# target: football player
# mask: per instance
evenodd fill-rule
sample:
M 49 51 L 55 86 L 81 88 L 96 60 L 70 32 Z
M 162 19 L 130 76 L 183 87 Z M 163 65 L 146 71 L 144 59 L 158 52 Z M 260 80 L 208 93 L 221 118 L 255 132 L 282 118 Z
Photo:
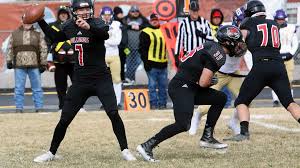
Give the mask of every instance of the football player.
M 239 134 L 223 140 L 240 141 L 247 140 L 250 138 L 249 129 L 249 125 L 250 115 L 248 106 L 252 101 L 262 90 L 266 86 L 268 86 L 274 90 L 283 106 L 289 111 L 296 121 L 297 120 L 300 124 L 300 106 L 294 102 L 291 93 L 290 86 L 287 74 L 283 61 L 279 56 L 280 54 L 280 46 L 279 27 L 277 23 L 273 20 L 266 19 L 265 7 L 264 7 L 263 3 L 257 0 L 250 0 L 245 6 L 245 18 L 240 27 L 246 42 L 249 50 L 252 54 L 253 62 L 253 67 L 245 79 L 241 87 L 240 92 L 235 102 L 235 106 L 238 112 L 241 130 Z
M 295 69 L 294 61 L 293 57 L 296 52 L 298 48 L 298 40 L 296 34 L 296 30 L 295 26 L 291 24 L 287 24 L 287 15 L 283 9 L 280 9 L 275 12 L 274 19 L 279 25 L 280 29 L 279 28 L 281 47 L 280 52 L 280 56 L 283 60 L 286 67 L 287 73 L 291 86 L 292 86 L 294 67 Z M 279 101 L 277 96 L 274 91 L 272 91 L 273 103 L 273 107 L 278 107 L 279 105 Z M 293 90 L 291 87 L 291 93 L 293 97 Z
M 109 38 L 108 27 L 101 19 L 93 17 L 94 13 L 93 4 L 91 0 L 73 0 L 71 6 L 74 19 L 69 20 L 62 25 L 62 30 L 58 32 L 52 29 L 43 19 L 38 22 L 43 31 L 53 42 L 70 40 L 77 57 L 74 70 L 74 81 L 67 93 L 61 115 L 61 117 L 55 129 L 49 151 L 39 156 L 34 159 L 35 162 L 44 162 L 53 160 L 58 148 L 64 137 L 67 129 L 79 110 L 90 96 L 97 96 L 102 103 L 107 114 L 112 124 L 113 130 L 118 140 L 122 152 L 121 153 L 125 160 L 137 160 L 128 149 L 124 125 L 122 120 L 118 113 L 116 98 L 113 87 L 111 74 L 105 63 L 105 50 L 104 41 Z
M 210 41 L 207 42 L 203 45 L 201 45 L 180 58 L 181 63 L 175 77 L 170 82 L 168 91 L 173 103 L 175 121 L 176 122 L 165 127 L 158 133 L 142 144 L 138 145 L 137 150 L 143 157 L 146 161 L 153 162 L 157 161 L 153 156 L 152 150 L 160 143 L 178 134 L 189 130 L 190 124 L 194 109 L 194 105 L 211 105 L 210 109 L 209 109 L 206 123 L 203 134 L 200 140 L 200 146 L 203 147 L 218 149 L 227 148 L 227 144 L 223 144 L 214 138 L 213 134 L 216 123 L 226 102 L 226 96 L 223 92 L 212 89 L 211 86 L 214 73 L 219 70 L 226 60 L 226 55 L 239 57 L 239 56 L 243 55 L 246 50 L 246 46 L 242 39 L 242 35 L 240 31 L 237 27 L 230 25 L 227 26 L 224 26 L 218 30 L 217 35 L 218 42 Z
M 243 80 L 244 75 L 241 75 L 239 71 L 239 67 L 241 59 L 241 57 L 231 57 L 227 55 L 225 64 L 220 68 L 216 74 L 217 78 L 218 78 L 218 82 L 216 85 L 212 86 L 213 89 L 220 90 L 224 87 L 227 86 L 228 88 L 234 95 L 236 97 L 238 96 L 239 90 Z M 190 135 L 195 135 L 196 133 L 202 116 L 207 114 L 209 107 L 210 106 L 199 106 L 197 110 L 194 113 L 193 117 L 191 121 L 191 126 L 189 132 Z M 233 129 L 234 134 L 238 134 L 240 131 L 238 123 L 237 111 L 235 110 L 228 124 L 228 126 L 232 131 Z M 244 19 L 244 8 L 238 8 L 237 10 L 233 12 L 233 20 L 232 25 L 239 26 L 240 22 Z

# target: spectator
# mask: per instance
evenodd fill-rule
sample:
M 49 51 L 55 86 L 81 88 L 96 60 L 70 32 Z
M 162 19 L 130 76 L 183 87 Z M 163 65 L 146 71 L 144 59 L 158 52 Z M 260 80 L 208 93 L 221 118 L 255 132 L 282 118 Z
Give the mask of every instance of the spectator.
M 221 10 L 217 8 L 215 8 L 211 10 L 210 21 L 210 26 L 213 39 L 216 40 L 216 34 L 219 28 L 223 22 L 224 18 L 223 14 Z
M 141 61 L 140 56 L 138 51 L 139 47 L 139 39 L 140 31 L 144 28 L 149 25 L 148 20 L 141 14 L 139 9 L 138 6 L 133 5 L 130 9 L 128 15 L 124 17 L 123 22 L 126 25 L 128 38 L 128 47 L 130 51 L 129 55 L 127 56 L 126 63 L 126 75 L 125 73 L 126 82 L 133 83 L 134 83 L 135 79 L 135 73 L 138 66 L 140 65 Z
M 191 1 L 189 8 L 189 16 L 180 22 L 179 27 L 178 34 L 176 42 L 175 55 L 175 59 L 176 65 L 178 68 L 179 62 L 179 56 L 182 51 L 184 54 L 199 46 L 204 43 L 205 43 L 206 40 L 213 40 L 213 38 L 211 34 L 211 29 L 207 20 L 200 16 L 199 15 L 199 5 L 197 1 Z
M 47 46 L 42 33 L 38 32 L 34 29 L 32 24 L 24 24 L 22 20 L 22 25 L 12 33 L 9 43 L 7 57 L 7 68 L 10 69 L 15 68 L 15 96 L 16 112 L 23 113 L 24 99 L 24 93 L 27 74 L 29 77 L 33 94 L 33 99 L 35 107 L 35 112 L 40 112 L 43 108 L 43 91 L 41 85 L 41 74 L 46 70 L 47 58 Z
M 161 30 L 160 29 L 160 25 L 158 15 L 153 13 L 150 17 L 150 26 L 143 29 L 140 35 L 140 41 L 139 50 L 148 78 L 148 86 L 150 97 L 150 108 L 153 109 L 159 108 L 160 109 L 165 109 L 167 102 L 167 73 L 168 75 L 167 69 L 168 61 L 166 55 L 166 44 Z M 156 90 L 156 89 L 158 89 L 158 94 Z
M 113 17 L 115 21 L 119 21 L 121 23 L 122 37 L 121 42 L 119 46 L 119 54 L 121 65 L 121 80 L 124 81 L 125 81 L 125 71 L 126 55 L 127 55 L 125 51 L 129 49 L 127 47 L 128 39 L 126 29 L 124 25 L 123 24 L 123 19 L 124 17 L 122 9 L 120 7 L 116 6 L 113 11 L 114 15 Z
M 280 56 L 283 60 L 287 71 L 288 78 L 292 88 L 293 75 L 294 69 L 295 68 L 294 61 L 293 57 L 296 52 L 298 48 L 298 40 L 296 34 L 296 29 L 294 25 L 288 24 L 287 23 L 286 18 L 287 20 L 287 15 L 284 10 L 280 9 L 275 12 L 274 19 L 276 21 L 280 28 L 279 30 L 281 46 L 280 52 Z M 279 101 L 278 97 L 272 89 L 273 105 L 273 107 L 278 107 L 279 105 Z M 293 88 L 291 91 L 292 97 L 293 95 Z
M 109 33 L 109 39 L 105 40 L 105 46 L 106 50 L 105 57 L 105 61 L 108 67 L 110 68 L 113 82 L 113 86 L 116 96 L 118 108 L 122 107 L 121 106 L 120 101 L 121 103 L 122 85 L 120 74 L 121 68 L 119 54 L 119 49 L 118 47 L 121 41 L 122 36 L 122 32 L 120 28 L 120 22 L 118 21 L 114 21 L 112 20 L 113 14 L 113 12 L 111 8 L 107 6 L 106 6 L 104 7 L 103 7 L 100 14 L 103 21 L 110 26 L 108 33 Z

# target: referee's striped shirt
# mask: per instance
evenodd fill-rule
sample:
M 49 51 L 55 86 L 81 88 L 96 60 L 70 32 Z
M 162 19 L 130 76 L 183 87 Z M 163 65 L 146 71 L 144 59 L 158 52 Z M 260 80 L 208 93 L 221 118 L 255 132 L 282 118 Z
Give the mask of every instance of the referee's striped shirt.
M 198 16 L 198 20 L 195 21 L 191 20 L 190 16 L 188 16 L 181 21 L 179 25 L 178 35 L 176 41 L 175 55 L 179 55 L 179 54 L 183 47 L 183 51 L 188 52 L 202 44 L 205 43 L 205 42 L 207 38 L 209 40 L 213 40 L 212 34 L 211 33 L 211 29 L 207 20 L 202 17 Z M 206 34 L 206 39 L 196 36 L 196 29 L 200 30 L 201 31 L 205 34 Z

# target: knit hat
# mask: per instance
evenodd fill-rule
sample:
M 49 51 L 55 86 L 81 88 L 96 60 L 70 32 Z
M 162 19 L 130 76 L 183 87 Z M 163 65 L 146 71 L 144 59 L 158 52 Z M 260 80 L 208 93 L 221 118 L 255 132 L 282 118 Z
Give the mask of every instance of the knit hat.
M 120 7 L 116 6 L 113 10 L 114 14 L 117 15 L 120 13 L 123 13 L 122 9 Z

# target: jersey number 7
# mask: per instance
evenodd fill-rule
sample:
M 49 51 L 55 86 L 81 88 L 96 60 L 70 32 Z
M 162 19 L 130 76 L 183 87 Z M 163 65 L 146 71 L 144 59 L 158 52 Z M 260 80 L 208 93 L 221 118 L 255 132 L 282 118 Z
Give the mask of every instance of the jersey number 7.
M 271 30 L 272 46 L 275 48 L 279 48 L 280 44 L 279 30 L 278 30 L 277 26 L 273 25 L 272 24 Z M 262 35 L 263 35 L 261 46 L 267 46 L 269 38 L 268 32 L 268 28 L 267 24 L 261 24 L 257 25 L 257 31 L 262 31 Z
M 82 44 L 75 44 L 75 51 L 76 51 L 80 52 L 78 54 L 78 61 L 80 66 L 84 66 L 83 55 L 83 48 Z

